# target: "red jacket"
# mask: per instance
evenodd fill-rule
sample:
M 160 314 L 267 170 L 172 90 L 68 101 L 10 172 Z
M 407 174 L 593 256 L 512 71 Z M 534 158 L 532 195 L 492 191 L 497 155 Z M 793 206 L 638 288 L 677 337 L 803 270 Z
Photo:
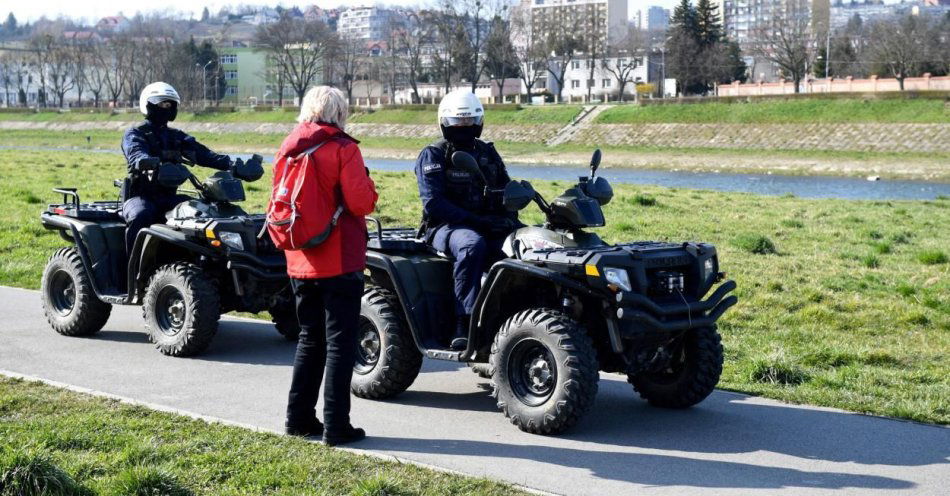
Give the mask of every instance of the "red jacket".
M 341 203 L 345 208 L 330 236 L 322 244 L 310 249 L 286 251 L 288 275 L 293 278 L 304 279 L 328 278 L 365 269 L 367 232 L 364 216 L 373 211 L 378 197 L 374 183 L 367 172 L 356 140 L 331 124 L 306 122 L 298 124 L 283 142 L 276 157 L 295 156 L 321 142 L 327 141 L 311 155 L 316 164 L 321 194 L 316 198 L 304 200 L 320 202 L 321 226 L 327 225 L 333 213 Z

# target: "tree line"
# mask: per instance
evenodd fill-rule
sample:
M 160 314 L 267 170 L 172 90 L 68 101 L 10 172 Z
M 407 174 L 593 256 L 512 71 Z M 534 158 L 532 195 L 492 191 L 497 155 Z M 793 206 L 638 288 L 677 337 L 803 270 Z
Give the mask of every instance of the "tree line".
M 0 51 L 0 85 L 9 106 L 28 106 L 28 94 L 35 92 L 37 107 L 64 107 L 67 93 L 75 93 L 78 106 L 136 106 L 140 90 L 151 81 L 162 80 L 174 85 L 185 101 L 197 103 L 205 99 L 223 99 L 226 83 L 217 52 L 208 40 L 198 44 L 192 39 L 177 41 L 171 28 L 153 20 L 142 20 L 129 29 L 113 36 L 106 43 L 92 32 L 55 30 L 33 34 L 22 48 Z

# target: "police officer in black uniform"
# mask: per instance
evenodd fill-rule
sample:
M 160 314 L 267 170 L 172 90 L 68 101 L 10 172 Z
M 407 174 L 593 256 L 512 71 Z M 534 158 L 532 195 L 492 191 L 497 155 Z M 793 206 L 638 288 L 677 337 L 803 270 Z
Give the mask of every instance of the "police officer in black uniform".
M 422 149 L 414 166 L 423 207 L 423 221 L 426 239 L 437 251 L 450 255 L 454 260 L 453 268 L 457 323 L 451 346 L 452 350 L 464 350 L 467 345 L 468 326 L 480 285 L 482 275 L 488 266 L 504 256 L 500 249 L 505 237 L 520 225 L 516 213 L 509 212 L 503 207 L 501 195 L 486 194 L 486 190 L 501 190 L 510 180 L 503 161 L 491 143 L 480 140 L 484 110 L 476 96 L 467 90 L 457 90 L 446 95 L 439 106 L 439 123 L 444 138 Z M 473 156 L 487 181 L 487 185 L 472 172 L 453 167 L 450 156 L 456 151 L 465 151 Z
M 163 82 L 154 82 L 145 87 L 140 96 L 140 111 L 146 116 L 144 122 L 126 131 L 122 143 L 122 149 L 127 161 L 128 175 L 123 185 L 122 198 L 122 215 L 126 222 L 126 252 L 131 253 L 137 235 L 141 229 L 165 220 L 165 213 L 181 202 L 187 200 L 187 196 L 177 194 L 177 180 L 166 181 L 167 176 L 176 175 L 178 180 L 183 180 L 179 170 L 183 158 L 195 164 L 222 170 L 229 170 L 234 165 L 228 156 L 215 153 L 196 141 L 193 137 L 177 129 L 169 128 L 167 124 L 175 119 L 180 101 L 179 95 L 173 87 Z

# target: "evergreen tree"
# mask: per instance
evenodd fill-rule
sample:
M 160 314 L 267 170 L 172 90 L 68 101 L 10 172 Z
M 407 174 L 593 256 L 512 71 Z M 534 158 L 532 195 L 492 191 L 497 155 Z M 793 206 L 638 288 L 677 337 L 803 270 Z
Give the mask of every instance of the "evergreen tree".
M 695 9 L 695 34 L 696 40 L 700 47 L 707 48 L 719 43 L 723 39 L 722 27 L 717 5 L 713 4 L 710 0 L 699 0 Z
M 13 34 L 16 30 L 18 25 L 14 13 L 10 12 L 5 22 L 3 23 L 2 28 L 3 32 L 7 34 Z
M 210 16 L 210 13 L 208 7 L 204 7 L 201 17 L 200 21 L 203 22 L 207 22 Z

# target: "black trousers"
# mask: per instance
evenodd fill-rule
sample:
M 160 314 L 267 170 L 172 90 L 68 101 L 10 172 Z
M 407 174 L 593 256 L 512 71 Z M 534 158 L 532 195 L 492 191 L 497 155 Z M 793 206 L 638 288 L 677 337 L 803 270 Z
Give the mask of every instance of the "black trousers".
M 139 231 L 156 223 L 166 223 L 165 214 L 183 201 L 187 201 L 191 197 L 174 194 L 164 196 L 135 196 L 126 200 L 122 206 L 122 215 L 126 222 L 126 253 L 130 254 Z
M 297 346 L 287 410 L 287 424 L 307 425 L 314 416 L 320 387 L 325 375 L 324 405 L 324 417 L 325 429 L 331 432 L 343 430 L 349 425 L 350 397 L 350 385 L 356 353 L 360 304 L 364 284 L 362 272 L 354 272 L 330 278 L 320 279 L 292 279 L 292 286 L 295 294 L 297 314 L 301 329 Z

